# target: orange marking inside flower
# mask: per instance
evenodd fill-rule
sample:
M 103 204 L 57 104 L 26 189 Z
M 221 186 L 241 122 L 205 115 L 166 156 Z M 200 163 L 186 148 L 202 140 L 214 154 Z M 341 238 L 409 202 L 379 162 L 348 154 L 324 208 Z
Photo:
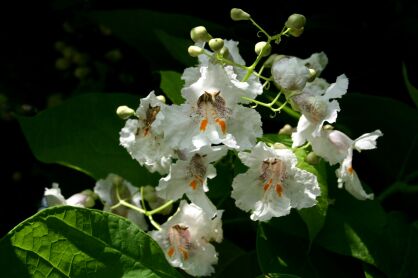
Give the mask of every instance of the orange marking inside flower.
M 169 248 L 167 253 L 169 257 L 172 257 L 173 256 L 175 251 L 174 247 L 171 247 Z
M 267 191 L 270 187 L 270 186 L 272 183 L 272 179 L 270 179 L 266 184 L 265 183 L 263 187 L 264 191 Z
M 204 118 L 201 122 L 200 126 L 200 130 L 201 132 L 206 130 L 207 125 L 208 123 L 208 119 Z
M 276 184 L 275 186 L 275 190 L 279 197 L 282 197 L 283 189 L 281 185 L 280 184 Z
M 347 171 L 351 174 L 353 174 L 354 169 L 350 166 L 350 167 L 347 168 Z
M 223 134 L 227 133 L 226 132 L 226 122 L 224 120 L 217 118 L 215 121 L 220 127 L 222 131 Z
M 180 248 L 180 250 L 182 254 L 184 260 L 188 260 L 189 256 L 188 252 L 184 248 Z
M 192 180 L 189 185 L 191 186 L 194 191 L 197 187 L 197 181 L 196 180 Z
M 144 137 L 148 135 L 149 131 L 149 128 L 145 128 L 144 131 Z

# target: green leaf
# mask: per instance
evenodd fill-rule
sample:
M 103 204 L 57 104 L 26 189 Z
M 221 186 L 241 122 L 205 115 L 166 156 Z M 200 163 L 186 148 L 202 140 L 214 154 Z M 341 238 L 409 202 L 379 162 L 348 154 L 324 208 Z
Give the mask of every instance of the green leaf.
M 404 62 L 402 65 L 402 71 L 405 84 L 406 87 L 409 94 L 411 98 L 414 102 L 416 106 L 417 108 L 418 106 L 418 89 L 412 85 L 412 84 L 409 80 L 408 75 L 407 68 Z
M 320 160 L 318 164 L 314 166 L 306 162 L 305 159 L 308 153 L 303 149 L 297 149 L 295 153 L 298 159 L 298 163 L 297 167 L 304 170 L 308 171 L 316 176 L 321 190 L 321 195 L 317 199 L 317 203 L 314 207 L 308 208 L 303 209 L 298 211 L 302 219 L 307 226 L 309 234 L 309 238 L 311 242 L 312 242 L 324 225 L 327 212 L 328 208 L 328 194 L 327 173 L 326 169 L 327 165 L 324 160 Z
M 157 243 L 135 225 L 123 218 L 109 213 L 93 210 L 65 206 L 46 209 L 18 225 L 0 241 L 0 249 L 2 256 L 0 267 L 3 277 L 90 277 L 181 277 L 167 262 L 163 253 Z
M 286 146 L 290 147 L 292 146 L 292 142 L 291 137 L 287 135 L 277 134 L 265 134 L 260 138 L 258 138 L 259 140 L 267 144 L 273 145 L 275 143 L 281 143 L 285 145 Z
M 193 43 L 189 36 L 189 32 L 192 28 L 200 25 L 204 26 L 211 32 L 225 34 L 225 28 L 219 25 L 191 16 L 145 10 L 118 10 L 114 11 L 103 11 L 88 13 L 87 16 L 99 24 L 103 25 L 110 29 L 114 35 L 136 49 L 156 67 L 161 69 L 161 66 L 167 66 L 167 62 L 173 59 L 180 60 L 183 64 L 188 66 L 192 65 L 195 60 L 188 57 L 187 47 Z M 173 50 L 170 49 L 170 43 L 173 43 Z
M 48 109 L 33 117 L 18 117 L 19 122 L 32 151 L 38 160 L 47 163 L 58 163 L 84 172 L 97 179 L 104 178 L 110 173 L 118 174 L 138 186 L 156 183 L 158 175 L 150 173 L 133 160 L 124 148 L 119 145 L 119 133 L 125 122 L 118 118 L 115 113 L 117 106 L 126 105 L 133 107 L 137 107 L 139 103 L 139 97 L 123 94 L 86 94 L 75 97 L 56 107 Z
M 183 103 L 185 101 L 184 100 L 181 94 L 181 90 L 184 84 L 183 80 L 181 78 L 181 74 L 177 72 L 173 71 L 160 71 L 161 80 L 160 85 L 161 89 L 164 93 L 173 103 L 178 105 Z

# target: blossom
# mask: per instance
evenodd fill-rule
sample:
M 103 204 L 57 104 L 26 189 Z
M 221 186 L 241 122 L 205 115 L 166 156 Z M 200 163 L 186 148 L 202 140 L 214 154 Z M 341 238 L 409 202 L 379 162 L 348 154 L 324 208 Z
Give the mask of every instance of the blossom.
M 316 176 L 306 171 L 296 167 L 297 159 L 294 153 L 288 149 L 276 149 L 269 147 L 264 142 L 259 142 L 250 153 L 244 152 L 239 152 L 239 157 L 244 164 L 250 168 L 246 172 L 238 175 L 234 178 L 232 186 L 233 190 L 231 195 L 235 200 L 236 206 L 245 211 L 251 211 L 251 220 L 267 221 L 273 217 L 279 217 L 289 214 L 292 207 L 299 209 L 304 208 L 311 207 L 316 204 L 316 197 L 320 195 L 320 188 Z
M 141 165 L 146 167 L 149 171 L 153 172 L 157 171 L 161 174 L 167 174 L 171 161 L 171 159 L 174 154 L 173 150 L 164 143 L 164 133 L 161 125 L 164 120 L 165 116 L 166 105 L 156 98 L 156 97 L 153 91 L 145 98 L 141 99 L 140 105 L 135 114 L 138 119 L 128 119 L 124 127 L 120 132 L 120 144 L 125 147 L 131 156 L 138 161 Z
M 104 207 L 103 210 L 111 212 L 127 218 L 144 230 L 148 229 L 147 223 L 145 221 L 143 214 L 139 213 L 139 212 L 123 206 L 119 206 L 115 208 L 111 207 L 118 204 L 120 199 L 122 199 L 140 208 L 141 208 L 141 196 L 137 188 L 130 183 L 119 176 L 113 174 L 109 174 L 106 179 L 102 179 L 97 182 L 94 188 L 94 191 L 99 197 L 103 203 Z
M 376 149 L 376 142 L 377 138 L 383 135 L 381 131 L 377 130 L 373 132 L 364 134 L 357 139 L 353 140 L 341 131 L 335 130 L 323 130 L 320 137 L 312 137 L 307 140 L 312 144 L 313 151 L 318 155 L 322 157 L 332 165 L 339 163 L 340 167 L 335 171 L 338 178 L 338 182 L 340 189 L 344 186 L 347 191 L 359 200 L 373 199 L 373 194 L 367 194 L 362 187 L 359 179 L 355 171 L 352 166 L 352 158 L 354 149 L 360 152 L 363 150 Z
M 85 190 L 79 193 L 74 194 L 70 198 L 66 199 L 62 194 L 60 189 L 58 183 L 53 183 L 51 188 L 45 188 L 44 196 L 42 202 L 44 207 L 49 207 L 61 205 L 67 205 L 72 206 L 89 208 L 94 206 L 96 197 L 94 193 L 90 190 Z
M 214 240 L 218 242 L 222 241 L 222 232 L 221 219 L 222 211 L 218 211 L 217 216 L 213 219 L 206 214 L 203 209 L 193 203 L 188 205 L 186 201 L 181 201 L 178 211 L 166 222 L 161 226 L 161 230 L 149 232 L 158 243 L 163 250 L 168 261 L 175 267 L 179 267 L 189 274 L 195 276 L 208 276 L 214 272 L 213 265 L 218 262 L 218 256 L 214 246 L 208 242 Z
M 207 186 L 207 179 L 213 179 L 216 175 L 216 169 L 211 163 L 216 161 L 223 157 L 226 153 L 227 149 L 221 146 L 215 147 L 209 147 L 207 146 L 199 151 L 189 152 L 185 152 L 182 159 L 177 160 L 170 168 L 170 173 L 164 178 L 160 179 L 159 185 L 156 188 L 158 196 L 164 199 L 177 200 L 181 198 L 185 194 L 194 203 L 202 208 L 207 213 L 212 216 L 216 214 L 216 208 L 212 203 L 205 193 L 209 190 Z
M 301 59 L 296 57 L 284 57 L 275 62 L 272 67 L 272 75 L 275 83 L 282 89 L 289 91 L 302 91 L 305 87 L 312 77 L 310 70 L 311 69 L 315 70 L 315 75 L 319 75 L 328 63 L 328 59 L 324 52 L 312 54 L 309 58 L 305 59 Z
M 238 81 L 232 67 L 208 62 L 207 66 L 201 65 L 197 74 L 195 68 L 185 71 L 182 78 L 187 82 L 182 90 L 182 95 L 186 99 L 186 103 L 179 106 L 173 106 L 167 111 L 164 123 L 164 130 L 166 141 L 172 148 L 197 150 L 206 145 L 222 143 L 231 148 L 238 149 L 247 149 L 254 145 L 257 137 L 261 136 L 262 132 L 261 125 L 261 118 L 258 112 L 238 104 L 245 101 L 241 97 L 251 97 L 262 92 L 262 88 L 257 86 L 256 94 L 251 83 Z
M 328 86 L 322 79 L 315 79 L 318 80 L 308 84 L 301 93 L 292 97 L 293 106 L 297 108 L 302 114 L 299 120 L 296 132 L 292 133 L 293 147 L 298 147 L 305 143 L 308 137 L 316 137 L 320 136 L 322 127 L 325 122 L 332 123 L 336 122 L 337 114 L 340 110 L 338 101 L 334 99 L 342 97 L 346 93 L 348 86 L 348 79 L 345 75 L 341 75 L 337 78 L 336 82 Z

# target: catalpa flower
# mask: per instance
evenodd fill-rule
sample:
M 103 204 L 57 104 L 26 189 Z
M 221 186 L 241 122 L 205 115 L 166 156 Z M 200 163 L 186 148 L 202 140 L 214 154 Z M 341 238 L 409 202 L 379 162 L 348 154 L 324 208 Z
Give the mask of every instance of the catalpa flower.
M 348 192 L 358 199 L 362 200 L 369 199 L 373 199 L 373 194 L 367 194 L 362 187 L 361 183 L 355 171 L 352 166 L 352 158 L 354 149 L 360 152 L 363 150 L 376 149 L 376 142 L 377 138 L 383 135 L 381 131 L 377 130 L 373 132 L 364 134 L 355 140 L 350 139 L 347 135 L 337 130 L 323 130 L 320 137 L 312 137 L 307 139 L 312 145 L 313 152 L 322 157 L 332 165 L 339 163 L 340 167 L 335 171 L 338 178 L 338 182 L 339 188 L 345 187 Z
M 227 151 L 227 149 L 223 147 L 211 147 L 207 146 L 198 151 L 192 152 L 185 152 L 182 159 L 177 160 L 176 163 L 172 164 L 169 175 L 164 178 L 160 179 L 159 185 L 156 188 L 158 197 L 168 200 L 178 200 L 185 194 L 194 203 L 202 208 L 207 214 L 212 216 L 215 215 L 217 210 L 205 193 L 209 190 L 207 186 L 207 179 L 213 179 L 216 175 L 216 169 L 211 163 L 217 161 L 225 155 Z
M 222 143 L 231 148 L 238 149 L 246 149 L 255 144 L 256 138 L 262 135 L 261 118 L 257 111 L 237 104 L 243 101 L 242 97 L 253 97 L 254 93 L 253 87 L 247 82 L 241 82 L 236 79 L 236 75 L 232 73 L 233 68 L 209 62 L 207 66 L 200 66 L 198 75 L 194 70 L 186 70 L 182 78 L 187 81 L 181 93 L 187 102 L 179 106 L 173 106 L 167 111 L 164 126 L 165 137 L 168 143 L 172 148 L 197 150 L 206 145 Z M 257 89 L 256 95 L 262 93 L 262 87 Z
M 306 171 L 296 167 L 297 159 L 294 153 L 288 149 L 276 149 L 269 147 L 264 142 L 259 142 L 250 153 L 244 152 L 239 152 L 239 157 L 244 164 L 250 168 L 246 172 L 238 175 L 234 178 L 232 186 L 233 190 L 231 195 L 235 200 L 236 206 L 245 211 L 251 211 L 250 219 L 254 220 L 267 221 L 273 217 L 279 217 L 289 214 L 292 207 L 299 209 L 315 206 L 316 202 L 316 197 L 320 195 L 320 188 L 316 176 Z
M 62 205 L 66 205 L 80 207 L 89 208 L 95 206 L 95 199 L 98 197 L 90 190 L 85 190 L 79 193 L 73 195 L 67 199 L 62 195 L 61 190 L 58 183 L 53 183 L 51 188 L 45 188 L 44 196 L 42 200 L 42 207 L 49 207 Z
M 302 91 L 306 85 L 312 77 L 312 74 L 310 70 L 314 70 L 314 77 L 320 74 L 328 63 L 328 59 L 324 52 L 312 54 L 309 58 L 303 60 L 299 58 L 290 56 L 284 57 L 275 62 L 272 67 L 272 75 L 275 83 L 282 89 L 289 91 Z
M 145 98 L 141 99 L 140 105 L 135 114 L 138 119 L 128 119 L 124 127 L 120 132 L 120 144 L 125 147 L 131 156 L 138 161 L 141 165 L 146 167 L 149 171 L 153 172 L 157 171 L 161 174 L 167 174 L 171 162 L 171 158 L 174 154 L 172 149 L 167 146 L 164 142 L 164 133 L 161 124 L 165 117 L 164 112 L 167 106 L 155 97 L 154 91 L 152 92 Z
M 218 262 L 218 256 L 214 246 L 208 242 L 213 240 L 222 241 L 222 227 L 221 219 L 222 211 L 217 211 L 217 216 L 213 219 L 208 215 L 198 206 L 194 204 L 189 204 L 185 201 L 181 201 L 179 209 L 176 214 L 171 217 L 168 221 L 161 226 L 161 230 L 150 232 L 151 236 L 156 240 L 164 252 L 169 263 L 175 267 L 179 267 L 192 276 L 208 276 L 214 272 L 213 265 Z
M 340 110 L 339 103 L 334 99 L 342 97 L 346 93 L 348 86 L 348 78 L 344 75 L 340 75 L 334 84 L 327 86 L 323 79 L 316 79 L 312 83 L 308 83 L 300 94 L 295 95 L 291 99 L 295 108 L 302 113 L 297 126 L 297 130 L 292 134 L 293 146 L 291 147 L 297 147 L 303 145 L 306 141 L 308 137 L 316 137 L 320 136 L 321 130 L 325 122 L 332 123 L 336 122 L 337 114 Z
M 99 197 L 103 203 L 104 207 L 103 210 L 108 211 L 129 219 L 143 230 L 147 230 L 148 226 L 144 218 L 143 214 L 139 213 L 139 212 L 123 206 L 119 206 L 115 208 L 111 207 L 118 204 L 120 199 L 130 203 L 140 208 L 141 208 L 141 196 L 138 189 L 130 183 L 119 176 L 114 174 L 109 174 L 106 179 L 102 179 L 97 182 L 94 188 L 94 191 Z

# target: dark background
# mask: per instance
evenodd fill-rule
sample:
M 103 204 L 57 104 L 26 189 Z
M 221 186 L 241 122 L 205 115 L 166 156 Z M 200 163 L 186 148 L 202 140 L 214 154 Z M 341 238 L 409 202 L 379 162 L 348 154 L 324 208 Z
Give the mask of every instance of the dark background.
M 0 237 L 17 224 L 36 212 L 45 187 L 49 187 L 52 182 L 59 182 L 67 196 L 87 187 L 93 187 L 94 181 L 85 175 L 60 166 L 40 163 L 34 158 L 13 115 L 34 115 L 39 111 L 57 104 L 73 95 L 88 91 L 113 92 L 126 92 L 141 95 L 159 86 L 159 78 L 151 72 L 161 66 L 180 72 L 185 68 L 173 60 L 161 65 L 151 63 L 132 48 L 85 19 L 81 15 L 97 10 L 136 9 L 150 9 L 163 12 L 188 14 L 220 24 L 228 28 L 230 38 L 241 40 L 241 51 L 248 62 L 254 57 L 252 46 L 257 40 L 255 27 L 245 22 L 234 22 L 229 19 L 229 12 L 232 7 L 239 7 L 249 12 L 256 21 L 272 33 L 280 30 L 289 15 L 296 12 L 306 15 L 308 21 L 304 34 L 298 39 L 285 39 L 277 51 L 305 58 L 314 52 L 323 51 L 329 56 L 329 64 L 323 75 L 328 80 L 335 80 L 337 75 L 344 73 L 350 78 L 349 92 L 389 97 L 414 106 L 406 90 L 402 75 L 402 62 L 406 64 L 412 84 L 418 85 L 418 17 L 418 2 L 410 0 L 396 1 L 273 1 L 253 1 L 249 3 L 245 1 L 204 1 L 193 4 L 175 1 L 57 1 L 14 1 L 0 9 L 0 124 L 1 131 L 0 206 Z M 85 76 L 79 72 L 78 77 L 73 74 L 78 65 L 73 65 L 65 70 L 56 69 L 56 61 L 64 55 L 55 49 L 57 41 L 63 41 L 81 53 L 87 53 L 89 57 L 88 67 L 91 72 Z M 396 200 L 389 200 L 384 208 L 401 210 L 415 217 L 409 207 Z M 115 48 L 122 53 L 121 59 L 115 59 Z M 184 30 L 184 38 L 188 37 L 189 30 Z M 225 34 L 212 34 L 217 37 Z M 104 75 L 99 69 L 105 69 Z

